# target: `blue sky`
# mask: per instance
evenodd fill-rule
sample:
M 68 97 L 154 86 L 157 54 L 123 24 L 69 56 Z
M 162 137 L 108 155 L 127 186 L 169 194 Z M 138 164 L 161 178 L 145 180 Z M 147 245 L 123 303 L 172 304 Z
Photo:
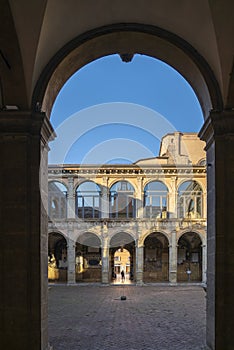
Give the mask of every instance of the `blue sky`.
M 82 68 L 70 78 L 59 93 L 52 110 L 51 121 L 58 135 L 58 139 L 50 144 L 51 150 L 49 157 L 49 163 L 104 163 L 133 162 L 138 159 L 158 155 L 161 134 L 175 130 L 185 132 L 198 132 L 202 126 L 203 120 L 202 112 L 195 94 L 190 86 L 181 75 L 168 65 L 158 60 L 142 55 L 135 55 L 131 63 L 123 63 L 118 55 L 112 55 L 95 61 Z

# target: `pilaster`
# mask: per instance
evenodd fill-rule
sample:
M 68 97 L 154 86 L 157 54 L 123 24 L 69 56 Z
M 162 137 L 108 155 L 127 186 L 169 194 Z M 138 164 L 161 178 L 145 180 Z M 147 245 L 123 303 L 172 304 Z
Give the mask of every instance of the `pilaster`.
M 136 218 L 143 218 L 144 214 L 144 206 L 143 208 L 144 197 L 143 184 L 142 182 L 143 180 L 141 176 L 138 176 L 137 179 L 136 197 Z
M 172 283 L 176 283 L 177 281 L 177 240 L 176 231 L 172 231 L 171 236 L 171 243 L 169 246 L 169 282 Z
M 68 239 L 67 250 L 68 268 L 67 273 L 67 284 L 70 285 L 75 284 L 76 282 L 75 262 L 76 254 L 75 249 L 76 251 L 76 244 L 72 238 L 70 238 Z
M 109 218 L 109 194 L 108 181 L 108 177 L 106 176 L 104 176 L 102 180 L 102 185 L 101 202 L 101 217 L 104 218 Z
M 206 244 L 203 244 L 202 247 L 202 281 L 205 285 L 207 281 L 207 248 Z
M 107 243 L 108 242 L 104 242 L 104 246 L 102 248 L 102 283 L 105 284 L 109 284 L 109 247 Z
M 178 177 L 174 176 L 172 177 L 171 178 L 171 191 L 169 191 L 168 198 L 169 201 L 168 206 L 168 210 L 170 214 L 170 218 L 177 218 L 177 189 L 176 191 L 177 178 Z
M 207 182 L 208 186 L 207 191 L 208 210 L 207 225 L 207 326 L 207 344 L 211 349 L 220 350 L 233 348 L 234 310 L 233 293 L 234 283 L 234 258 L 233 249 L 234 245 L 233 224 L 233 211 L 234 183 L 233 179 L 234 169 L 234 110 L 225 110 L 223 111 L 212 111 L 209 117 L 204 124 L 199 135 L 202 140 L 206 141 L 207 161 Z
M 75 201 L 74 184 L 74 178 L 75 177 L 71 176 L 69 177 L 68 178 L 68 186 L 67 203 L 67 218 L 70 219 L 75 219 Z
M 143 245 L 139 246 L 137 243 L 136 248 L 136 284 L 138 285 L 142 285 L 143 283 L 143 279 L 144 261 L 144 247 Z
M 48 348 L 47 309 L 48 240 L 47 231 L 48 224 L 47 215 L 47 188 L 48 184 L 47 175 L 47 155 L 48 151 L 47 142 L 53 132 L 52 128 L 44 113 L 33 114 L 29 111 L 5 111 L 0 113 L 0 154 L 1 162 L 0 185 L 0 225 L 1 229 L 0 242 L 1 247 L 0 266 L 1 280 L 5 282 L 1 284 L 0 293 L 0 348 L 13 349 L 19 348 L 40 350 Z

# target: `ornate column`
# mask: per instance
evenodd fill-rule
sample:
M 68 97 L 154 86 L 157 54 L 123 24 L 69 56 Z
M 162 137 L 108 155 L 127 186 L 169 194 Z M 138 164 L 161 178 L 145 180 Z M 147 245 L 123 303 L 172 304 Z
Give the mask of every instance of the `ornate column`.
M 0 116 L 0 157 L 1 161 L 0 184 L 0 244 L 1 248 L 0 259 L 0 272 L 2 281 L 0 291 L 0 348 L 13 349 L 19 348 L 41 350 L 47 349 L 48 345 L 47 314 L 48 272 L 48 218 L 47 214 L 48 198 L 48 180 L 47 176 L 48 152 L 47 141 L 54 131 L 44 113 L 31 113 L 31 111 L 1 111 Z
M 67 275 L 67 283 L 68 285 L 75 284 L 76 282 L 75 259 L 76 261 L 76 243 L 71 237 L 70 232 L 69 232 L 69 236 L 67 244 L 67 260 L 68 264 Z M 71 229 L 73 234 L 73 226 L 72 223 L 69 223 L 70 229 L 69 227 L 69 231 L 71 231 Z
M 105 284 L 109 284 L 109 247 L 107 241 L 107 239 L 105 239 L 104 242 L 104 246 L 102 248 L 102 283 Z
M 101 217 L 104 218 L 109 218 L 109 194 L 108 181 L 108 177 L 106 176 L 103 177 L 102 185 L 101 202 Z
M 177 281 L 177 240 L 176 231 L 172 231 L 171 236 L 171 243 L 169 247 L 169 282 L 172 283 L 176 283 Z
M 144 260 L 144 246 L 142 245 L 139 246 L 139 242 L 137 242 L 136 247 L 136 284 L 138 285 L 142 285 L 143 283 L 143 278 Z
M 68 186 L 67 203 L 67 218 L 70 219 L 75 219 L 75 201 L 74 184 L 74 177 L 72 176 L 68 178 Z
M 206 141 L 207 161 L 207 201 L 208 206 L 207 229 L 207 344 L 211 350 L 233 349 L 234 309 L 233 295 L 234 281 L 234 258 L 233 249 L 234 245 L 233 222 L 233 211 L 234 183 L 233 179 L 234 169 L 234 111 L 230 109 L 222 111 L 212 111 L 203 126 L 199 135 L 202 140 Z

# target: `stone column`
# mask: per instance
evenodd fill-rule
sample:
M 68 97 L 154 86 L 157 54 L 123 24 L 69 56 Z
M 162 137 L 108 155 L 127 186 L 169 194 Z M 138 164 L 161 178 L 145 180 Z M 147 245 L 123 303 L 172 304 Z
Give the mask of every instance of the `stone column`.
M 136 218 L 143 218 L 144 214 L 144 206 L 143 208 L 144 202 L 144 192 L 142 186 L 142 177 L 138 176 L 137 179 L 137 187 L 135 195 L 136 197 Z
M 205 285 L 207 281 L 207 275 L 206 277 L 207 271 L 207 248 L 205 244 L 203 245 L 202 246 L 202 281 Z
M 104 177 L 103 178 L 102 185 L 101 202 L 101 217 L 104 218 L 109 218 L 109 194 L 108 181 L 108 177 L 106 176 Z
M 68 263 L 67 276 L 67 284 L 70 285 L 75 284 L 76 282 L 75 262 L 76 256 L 76 244 L 73 239 L 69 238 L 68 237 L 67 250 L 67 259 Z
M 202 140 L 206 141 L 207 161 L 207 185 L 208 183 L 207 196 L 208 213 L 207 222 L 207 345 L 213 350 L 233 349 L 234 309 L 233 293 L 234 285 L 234 258 L 233 249 L 234 245 L 233 216 L 234 180 L 233 182 L 234 166 L 234 111 L 230 109 L 221 112 L 213 111 L 204 124 L 199 135 Z
M 207 217 L 207 191 L 204 191 L 203 194 L 203 211 L 202 215 L 203 213 L 202 217 L 206 219 Z
M 105 284 L 109 284 L 109 247 L 106 243 L 103 248 L 102 246 L 102 283 Z
M 138 243 L 136 246 L 136 284 L 138 285 L 142 285 L 143 283 L 143 278 L 144 260 L 144 246 L 138 246 Z
M 177 218 L 177 192 L 176 188 L 177 178 L 178 177 L 174 176 L 172 177 L 171 178 L 171 185 L 172 191 L 169 193 L 168 198 L 169 203 L 168 204 L 169 217 L 172 218 Z
M 48 151 L 47 142 L 53 130 L 44 113 L 33 114 L 29 111 L 1 111 L 0 116 L 0 157 L 1 161 L 0 184 L 0 244 L 1 248 L 0 257 L 0 272 L 1 276 L 0 299 L 0 348 L 5 349 L 28 349 L 43 350 L 48 348 L 47 312 L 48 270 L 48 218 L 47 213 L 48 199 L 47 157 Z
M 74 178 L 73 176 L 68 178 L 68 185 L 67 202 L 67 218 L 70 219 L 75 219 L 75 201 L 74 184 Z
M 169 282 L 172 283 L 176 283 L 177 281 L 177 240 L 176 231 L 172 231 L 171 236 L 171 243 L 169 247 Z

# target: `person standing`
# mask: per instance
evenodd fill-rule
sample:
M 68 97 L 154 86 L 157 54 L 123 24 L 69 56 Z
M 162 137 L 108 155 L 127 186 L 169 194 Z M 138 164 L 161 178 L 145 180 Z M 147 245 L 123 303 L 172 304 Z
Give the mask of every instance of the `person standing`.
M 125 280 L 125 274 L 123 269 L 121 272 L 122 282 L 126 281 Z

